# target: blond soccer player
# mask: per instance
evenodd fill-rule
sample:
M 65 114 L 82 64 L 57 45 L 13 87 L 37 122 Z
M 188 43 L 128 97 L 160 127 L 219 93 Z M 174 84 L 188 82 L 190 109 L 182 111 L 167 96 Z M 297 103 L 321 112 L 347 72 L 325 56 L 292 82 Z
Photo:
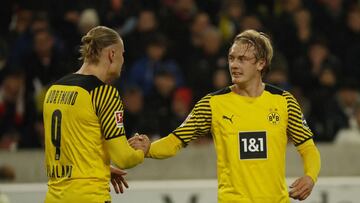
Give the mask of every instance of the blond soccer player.
M 269 39 L 265 34 L 252 30 L 247 30 L 236 36 L 228 54 L 229 69 L 233 85 L 216 92 L 209 94 L 196 103 L 195 107 L 184 122 L 180 126 L 167 136 L 152 143 L 147 157 L 161 159 L 175 156 L 178 151 L 200 136 L 212 133 L 217 155 L 218 203 L 225 203 L 239 202 L 244 203 L 290 203 L 289 197 L 300 200 L 306 199 L 310 194 L 317 179 L 320 168 L 320 154 L 312 139 L 313 135 L 307 124 L 296 99 L 288 92 L 263 82 L 261 77 L 269 69 L 273 53 L 273 49 Z M 304 175 L 289 186 L 292 190 L 288 191 L 285 176 L 285 160 L 287 143 L 289 138 L 296 147 L 302 158 L 304 165 Z M 136 148 L 147 139 L 143 136 L 138 136 L 129 140 L 130 144 Z
M 113 86 L 109 85 L 113 80 L 119 77 L 124 59 L 123 54 L 124 50 L 123 41 L 115 31 L 106 27 L 101 26 L 91 29 L 82 39 L 82 46 L 80 51 L 84 62 L 80 69 L 75 73 L 63 77 L 50 86 L 47 92 L 44 103 L 45 149 L 46 168 L 48 179 L 48 188 L 45 203 L 78 203 L 82 202 L 91 203 L 108 203 L 112 200 L 109 193 L 110 171 L 110 162 L 123 169 L 133 167 L 142 162 L 150 144 L 144 144 L 137 151 L 130 146 L 125 136 L 124 121 L 124 112 L 122 102 L 118 92 Z M 122 186 L 124 182 L 122 171 L 112 168 L 113 176 L 111 180 L 117 192 L 123 190 Z

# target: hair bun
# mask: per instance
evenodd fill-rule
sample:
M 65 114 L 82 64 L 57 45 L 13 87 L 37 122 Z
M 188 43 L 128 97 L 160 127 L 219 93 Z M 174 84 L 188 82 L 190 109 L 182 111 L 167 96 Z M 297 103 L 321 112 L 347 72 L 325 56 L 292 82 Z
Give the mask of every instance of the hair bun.
M 98 63 L 100 58 L 101 52 L 104 48 L 113 44 L 119 43 L 119 41 L 120 37 L 116 31 L 106 27 L 101 26 L 97 26 L 97 27 L 92 28 L 86 35 L 81 38 L 81 40 L 82 46 L 81 44 L 79 52 L 80 50 L 81 55 L 80 59 L 85 59 L 83 60 L 92 63 L 96 64 Z
M 83 40 L 81 40 L 83 44 L 91 44 L 93 40 L 93 37 L 88 35 L 86 35 L 81 39 Z

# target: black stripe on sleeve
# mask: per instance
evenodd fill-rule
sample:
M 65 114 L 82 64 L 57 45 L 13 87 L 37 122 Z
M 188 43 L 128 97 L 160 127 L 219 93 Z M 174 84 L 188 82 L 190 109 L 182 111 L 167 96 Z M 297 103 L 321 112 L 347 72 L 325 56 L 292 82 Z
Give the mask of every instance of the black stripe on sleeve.
M 191 112 L 188 117 L 183 123 L 183 124 L 173 131 L 173 134 L 179 138 L 183 142 L 185 146 L 191 141 L 195 139 L 200 136 L 204 136 L 209 134 L 211 129 L 211 124 L 212 116 L 211 109 L 209 101 L 211 97 L 211 95 L 206 95 L 208 96 L 203 97 L 195 106 Z
M 101 113 L 103 113 L 109 110 L 111 106 L 111 102 L 106 102 L 108 103 L 104 103 L 102 110 L 101 108 Z M 105 100 L 109 100 L 114 97 L 116 96 L 116 91 L 110 90 L 108 93 L 108 97 L 105 98 Z
M 313 135 L 311 131 L 305 123 L 306 123 L 302 113 L 299 105 L 295 98 L 288 92 L 284 91 L 283 94 L 287 102 L 288 122 L 287 130 L 288 134 L 292 139 L 295 145 L 297 146 L 312 138 L 314 136 Z
M 113 87 L 109 85 L 103 85 L 91 91 L 93 104 L 95 107 L 100 124 L 102 133 L 106 140 L 114 138 L 125 135 L 125 132 L 123 124 L 123 117 L 124 119 L 123 112 L 123 107 L 121 99 L 117 90 Z M 118 119 L 117 114 L 122 115 Z

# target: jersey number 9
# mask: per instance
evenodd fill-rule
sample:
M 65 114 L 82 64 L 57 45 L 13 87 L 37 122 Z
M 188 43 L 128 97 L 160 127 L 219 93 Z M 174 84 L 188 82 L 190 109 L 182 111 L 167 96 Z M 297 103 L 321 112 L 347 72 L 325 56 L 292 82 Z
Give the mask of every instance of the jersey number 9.
M 52 115 L 51 128 L 51 140 L 56 149 L 55 156 L 55 160 L 59 160 L 60 158 L 60 153 L 61 135 L 61 124 L 62 116 L 61 111 L 57 109 L 57 110 L 54 111 Z

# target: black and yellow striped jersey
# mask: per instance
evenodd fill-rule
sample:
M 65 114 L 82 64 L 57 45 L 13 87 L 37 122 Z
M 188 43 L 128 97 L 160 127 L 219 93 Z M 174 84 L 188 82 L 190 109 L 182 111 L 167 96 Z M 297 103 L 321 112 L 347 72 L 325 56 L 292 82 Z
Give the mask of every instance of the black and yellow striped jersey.
M 285 180 L 285 160 L 288 137 L 297 146 L 299 146 L 312 138 L 313 134 L 306 124 L 304 117 L 296 100 L 289 92 L 281 90 L 273 86 L 266 84 L 265 89 L 259 97 L 254 98 L 241 96 L 231 91 L 230 87 L 208 95 L 202 98 L 196 105 L 185 121 L 172 133 L 180 139 L 185 145 L 200 136 L 212 134 L 217 154 L 218 196 L 220 203 L 227 202 L 245 202 L 278 203 L 289 202 L 288 192 Z
M 106 142 L 117 139 L 124 139 L 127 144 L 123 122 L 123 107 L 121 99 L 117 90 L 112 86 L 105 84 L 96 77 L 92 75 L 70 74 L 51 85 L 46 94 L 43 115 L 45 131 L 45 148 L 46 170 L 48 178 L 48 190 L 46 202 L 105 202 L 111 199 L 109 193 L 110 167 L 110 158 L 108 150 L 106 150 Z

